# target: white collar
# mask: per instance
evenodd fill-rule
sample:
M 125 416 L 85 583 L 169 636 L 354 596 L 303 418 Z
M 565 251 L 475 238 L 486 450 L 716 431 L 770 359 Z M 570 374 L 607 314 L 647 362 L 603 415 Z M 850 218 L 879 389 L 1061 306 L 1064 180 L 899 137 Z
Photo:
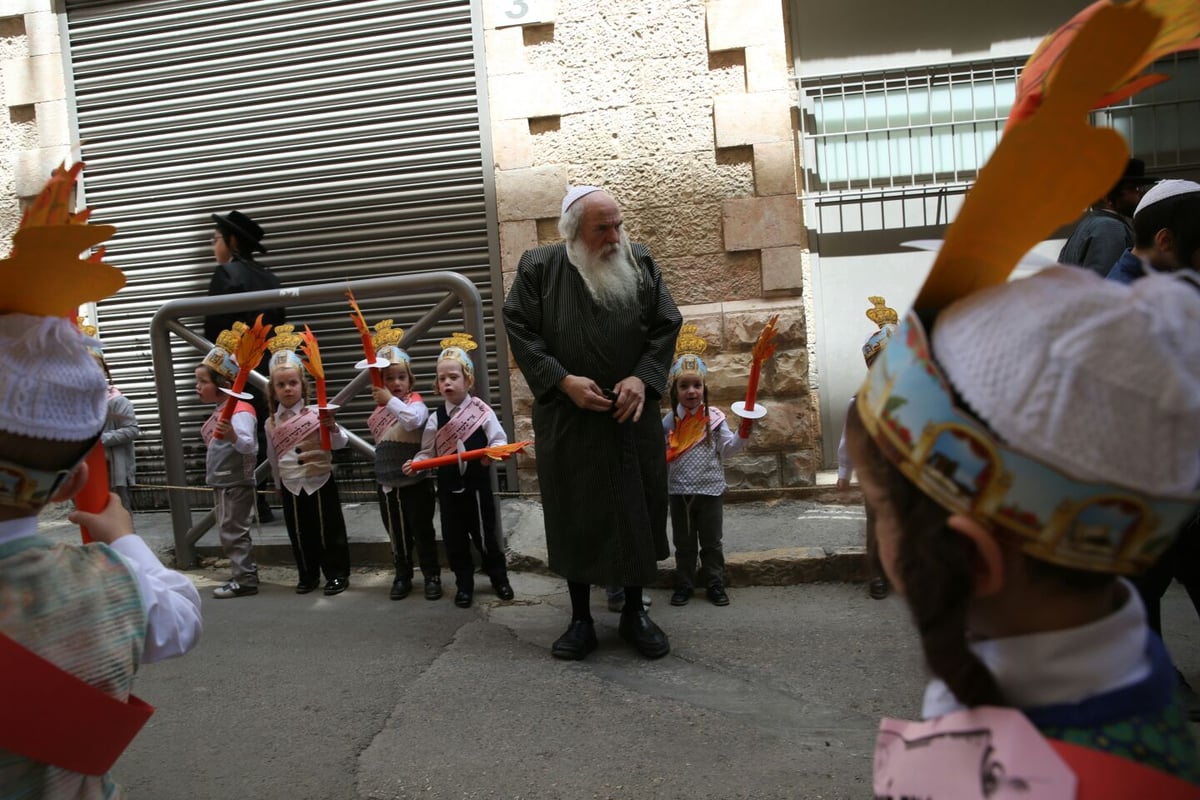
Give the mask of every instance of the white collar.
M 38 518 L 34 515 L 0 522 L 0 545 L 4 545 L 21 538 L 31 537 L 37 534 Z
M 283 413 L 292 412 L 298 415 L 302 412 L 305 406 L 303 399 L 292 406 L 281 406 L 276 409 L 275 418 L 277 422 L 282 420 Z
M 1017 708 L 1030 708 L 1079 702 L 1087 698 L 1130 685 L 1146 678 L 1152 669 L 1146 650 L 1148 632 L 1145 610 L 1138 594 L 1126 580 L 1120 578 L 1120 584 L 1128 596 L 1122 606 L 1110 615 L 1089 624 L 1065 630 L 987 640 L 971 644 L 970 648 L 992 672 L 1008 703 Z M 922 714 L 928 719 L 965 708 L 941 680 L 933 679 L 926 688 Z

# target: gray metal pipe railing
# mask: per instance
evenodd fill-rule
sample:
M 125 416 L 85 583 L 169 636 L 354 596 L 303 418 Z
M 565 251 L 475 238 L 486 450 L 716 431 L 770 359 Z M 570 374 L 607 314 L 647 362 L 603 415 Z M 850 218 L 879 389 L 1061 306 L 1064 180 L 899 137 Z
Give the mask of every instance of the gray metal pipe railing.
M 175 366 L 172 358 L 170 337 L 173 333 L 204 354 L 214 345 L 179 322 L 179 318 L 226 312 L 285 307 L 290 309 L 344 299 L 347 289 L 360 299 L 442 289 L 448 294 L 405 331 L 400 347 L 417 340 L 458 305 L 462 307 L 463 329 L 481 343 L 484 339 L 482 298 L 473 283 L 459 273 L 444 271 L 429 273 L 344 281 L 258 292 L 170 300 L 156 312 L 150 324 L 153 373 L 157 391 L 167 484 L 172 487 L 186 486 L 182 433 L 175 386 Z M 215 522 L 212 510 L 193 528 L 190 503 L 184 489 L 170 488 L 168 494 L 175 545 L 175 565 L 184 569 L 195 564 L 195 543 Z M 478 379 L 475 391 L 484 402 L 491 402 L 491 389 L 483 347 L 470 352 Z M 339 391 L 331 402 L 343 405 L 371 382 L 369 372 L 364 370 Z M 374 448 L 360 437 L 347 430 L 351 447 L 373 458 Z M 249 376 L 254 385 L 266 392 L 268 380 L 256 371 Z M 256 481 L 269 476 L 270 466 L 265 461 L 256 468 Z M 504 540 L 497 514 L 497 535 Z

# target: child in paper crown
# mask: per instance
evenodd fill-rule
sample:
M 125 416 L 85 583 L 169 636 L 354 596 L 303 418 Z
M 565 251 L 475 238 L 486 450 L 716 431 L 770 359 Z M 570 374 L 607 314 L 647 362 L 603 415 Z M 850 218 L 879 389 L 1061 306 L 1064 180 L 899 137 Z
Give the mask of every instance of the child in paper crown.
M 474 590 L 474 567 L 469 545 L 473 542 L 481 557 L 483 569 L 488 575 L 498 598 L 507 602 L 515 597 L 507 574 L 506 559 L 495 530 L 496 507 L 490 483 L 491 465 L 482 459 L 437 468 L 437 494 L 441 517 L 441 530 L 449 564 L 456 577 L 455 604 L 463 609 L 472 606 Z M 428 420 L 415 461 L 506 444 L 507 438 L 495 414 L 487 404 L 470 393 L 473 383 L 473 364 L 468 352 L 478 346 L 468 334 L 458 333 L 443 341 L 436 368 L 436 387 L 445 402 Z M 415 474 L 410 460 L 403 465 L 405 475 Z
M 911 608 L 934 680 L 925 692 L 924 713 L 927 719 L 978 706 L 1015 707 L 1048 738 L 1102 751 L 1199 783 L 1200 761 L 1175 690 L 1175 673 L 1161 640 L 1148 629 L 1142 602 L 1122 575 L 1151 565 L 1199 501 L 1200 443 L 1200 290 L 1195 277 L 1150 276 L 1129 288 L 1062 266 L 957 300 L 937 315 L 927 340 L 923 321 L 910 313 L 877 361 L 848 419 L 849 443 L 868 504 L 874 508 L 883 569 Z
M 104 428 L 109 383 L 88 349 L 100 343 L 84 336 L 71 321 L 79 304 L 102 299 L 124 284 L 119 271 L 95 260 L 78 260 L 78 253 L 111 235 L 111 228 L 84 225 L 77 215 L 41 214 L 52 197 L 69 194 L 80 165 L 70 170 L 58 170 L 15 234 L 12 255 L 0 265 L 0 415 L 0 647 L 6 696 L 0 735 L 0 784 L 6 797 L 110 797 L 120 793 L 107 771 L 146 717 L 130 690 L 138 665 L 184 654 L 194 646 L 201 632 L 200 597 L 187 577 L 166 568 L 132 529 L 132 518 L 115 494 L 108 493 L 101 513 L 75 511 L 68 518 L 86 527 L 95 542 L 87 545 L 56 544 L 38 534 L 38 515 L 48 502 L 63 502 L 77 495 L 88 482 L 87 456 Z M 125 725 L 128 716 L 137 718 L 129 729 Z
M 318 588 L 322 573 L 326 580 L 324 595 L 337 595 L 349 587 L 349 544 L 337 486 L 333 474 L 332 454 L 321 447 L 320 427 L 325 426 L 330 432 L 331 448 L 338 449 L 346 446 L 348 438 L 329 411 L 321 412 L 309 404 L 309 386 L 304 377 L 303 363 L 295 351 L 303 340 L 290 323 L 274 327 L 275 335 L 268 341 L 270 378 L 269 397 L 271 416 L 266 425 L 269 458 L 282 494 L 285 521 L 299 575 L 295 593 L 306 594 Z
M 411 592 L 414 573 L 412 556 L 416 548 L 424 581 L 424 593 L 427 600 L 439 600 L 443 594 L 433 518 L 435 507 L 435 487 L 429 474 L 406 474 L 402 467 L 418 453 L 429 414 L 421 396 L 413 390 L 414 382 L 410 356 L 399 347 L 404 331 L 392 327 L 392 320 L 384 320 L 375 325 L 376 332 L 372 338 L 377 357 L 388 361 L 388 366 L 380 370 L 384 386 L 372 389 L 377 408 L 367 421 L 375 442 L 375 464 L 381 514 L 392 545 L 395 575 L 390 594 L 392 600 L 401 600 Z
M 886 305 L 885 297 L 871 296 L 869 300 L 873 305 L 866 313 L 867 317 L 878 325 L 878 329 L 868 337 L 861 348 L 868 370 L 870 368 L 894 332 L 898 321 L 897 312 Z M 865 502 L 867 559 L 870 576 L 868 583 L 868 595 L 874 599 L 885 599 L 890 589 L 879 562 L 877 543 L 874 531 L 874 511 Z M 846 429 L 844 425 L 837 451 L 838 465 L 836 486 L 838 490 L 849 490 L 853 468 L 847 443 Z M 853 408 L 855 401 L 853 396 L 849 403 L 849 409 Z
M 729 600 L 724 587 L 723 524 L 723 495 L 726 485 L 722 460 L 742 450 L 748 440 L 737 435 L 729 428 L 721 411 L 709 405 L 706 381 L 708 369 L 701 357 L 708 343 L 696 333 L 696 324 L 684 324 L 676 342 L 676 358 L 669 372 L 669 396 L 672 410 L 663 416 L 662 423 L 668 446 L 668 490 L 676 567 L 671 605 L 687 605 L 693 593 L 693 582 L 697 576 L 697 554 L 700 562 L 699 578 L 711 603 L 718 606 L 728 606 Z
M 224 554 L 230 561 L 232 574 L 230 580 L 213 591 L 214 598 L 226 599 L 257 594 L 260 588 L 257 565 L 253 556 L 250 526 L 256 503 L 254 478 L 257 450 L 257 418 L 253 405 L 221 391 L 232 386 L 237 376 L 238 366 L 233 355 L 247 326 L 237 321 L 233 330 L 221 331 L 214 346 L 195 369 L 196 391 L 201 401 L 216 406 L 200 430 L 206 449 L 206 481 L 214 491 L 214 511 Z M 234 403 L 234 411 L 229 420 L 222 419 L 225 404 Z

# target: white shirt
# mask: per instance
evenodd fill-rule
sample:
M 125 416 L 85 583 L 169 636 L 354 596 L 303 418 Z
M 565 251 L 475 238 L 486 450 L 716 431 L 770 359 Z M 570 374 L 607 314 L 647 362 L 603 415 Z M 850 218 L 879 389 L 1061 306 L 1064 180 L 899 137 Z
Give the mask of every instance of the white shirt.
M 141 663 L 151 663 L 187 653 L 198 641 L 202 630 L 201 603 L 198 591 L 187 577 L 164 566 L 139 536 L 131 534 L 117 539 L 109 546 L 118 553 L 137 580 L 142 607 L 148 621 Z M 0 545 L 37 534 L 37 516 L 0 521 Z
M 297 495 L 303 492 L 312 495 L 328 482 L 332 469 L 322 471 L 318 474 L 308 474 L 299 463 L 299 455 L 293 450 L 283 453 L 275 453 L 272 435 L 267 435 L 268 460 L 272 463 L 277 485 Z M 293 406 L 279 406 L 273 416 L 276 427 L 283 423 L 285 415 L 289 418 L 304 411 L 306 406 L 302 399 Z M 337 423 L 330 432 L 331 451 L 347 446 L 348 440 L 345 430 Z M 285 479 L 283 475 L 290 476 Z
M 438 428 L 436 414 L 429 414 L 422 436 L 421 448 L 413 460 L 419 461 L 435 457 L 435 445 Z M 482 427 L 487 438 L 487 447 L 492 447 L 507 444 L 507 437 L 496 416 L 489 408 L 489 412 L 485 417 Z M 448 416 L 453 416 L 454 412 L 461 404 L 452 404 L 447 401 L 444 405 Z
M 1145 680 L 1151 673 L 1152 667 L 1146 648 L 1148 632 L 1144 607 L 1138 594 L 1128 582 L 1121 578 L 1120 583 L 1129 597 L 1117 611 L 1089 624 L 1066 630 L 992 639 L 970 644 L 970 648 L 992 672 L 1008 703 L 1017 708 L 1034 708 L 1048 705 L 1071 704 Z M 924 697 L 923 716 L 928 719 L 965 708 L 941 680 L 935 679 L 928 684 Z
M 230 420 L 235 436 L 233 447 L 235 451 L 242 454 L 257 453 L 257 419 L 255 414 L 247 411 L 235 411 Z M 238 402 L 229 397 L 226 402 Z M 219 412 L 222 407 L 218 407 Z

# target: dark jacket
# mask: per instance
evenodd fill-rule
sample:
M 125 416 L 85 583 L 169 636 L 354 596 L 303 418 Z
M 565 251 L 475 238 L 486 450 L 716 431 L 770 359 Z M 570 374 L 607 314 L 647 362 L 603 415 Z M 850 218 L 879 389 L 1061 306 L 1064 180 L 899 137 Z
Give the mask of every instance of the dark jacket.
M 281 284 L 277 276 L 268 269 L 247 256 L 235 255 L 232 261 L 218 266 L 214 272 L 207 293 L 210 296 L 279 289 Z M 271 309 L 254 309 L 235 312 L 225 312 L 206 316 L 204 322 L 204 337 L 213 342 L 223 330 L 231 329 L 234 322 L 239 321 L 251 326 L 257 317 L 262 312 L 264 324 L 277 325 L 286 321 L 286 310 L 282 307 Z

